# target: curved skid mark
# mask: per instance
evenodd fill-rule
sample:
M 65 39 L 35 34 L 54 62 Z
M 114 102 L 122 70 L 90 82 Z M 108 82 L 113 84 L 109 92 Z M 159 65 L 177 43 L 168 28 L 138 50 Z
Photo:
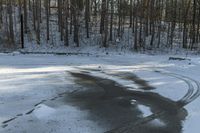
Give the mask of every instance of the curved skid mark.
M 173 77 L 183 80 L 186 84 L 187 82 L 188 88 L 189 86 L 188 91 L 183 98 L 178 101 L 184 103 L 183 107 L 184 106 L 190 103 L 200 96 L 200 83 L 193 79 L 189 77 L 188 77 L 178 74 L 165 72 L 157 71 L 155 71 L 160 73 L 163 74 L 170 76 L 174 76 Z M 196 89 L 192 83 L 192 82 L 196 85 Z
M 189 98 L 191 99 L 188 99 L 187 104 L 191 103 L 192 102 L 200 96 L 200 83 L 198 81 L 191 79 L 189 80 L 191 80 L 195 83 L 197 87 L 196 90 L 197 91 L 193 94 L 194 95 Z
M 151 121 L 165 114 L 170 115 L 176 114 L 180 111 L 181 111 L 183 106 L 180 106 L 178 102 L 173 101 L 174 104 L 169 104 L 172 103 L 167 100 L 162 98 L 155 94 L 153 96 L 151 92 L 143 91 L 138 91 L 126 90 L 126 87 L 122 86 L 119 84 L 114 80 L 102 78 L 101 76 L 95 76 L 91 74 L 79 72 L 71 72 L 71 74 L 79 79 L 79 80 L 78 80 L 81 84 L 80 79 L 89 80 L 91 80 L 97 85 L 101 87 L 105 90 L 107 94 L 111 94 L 112 92 L 112 95 L 108 95 L 108 96 L 119 97 L 126 96 L 133 97 L 138 100 L 142 102 L 146 101 L 146 104 L 144 105 L 151 104 L 151 106 L 154 110 L 154 112 L 152 115 L 142 118 L 139 120 L 135 122 L 128 122 L 117 128 L 112 129 L 114 130 L 108 131 L 109 132 L 123 132 L 133 130 L 137 130 L 133 128 L 137 126 L 135 125 L 141 125 Z M 162 103 L 163 104 L 156 104 L 153 102 L 158 101 Z M 165 105 L 171 105 L 169 109 L 167 109 Z M 160 111 L 155 112 L 156 107 L 157 109 L 158 107 Z M 189 84 L 190 82 L 187 83 L 191 86 L 191 89 L 193 86 Z M 149 99 L 152 99 L 153 97 L 153 100 L 149 101 Z M 193 93 L 189 94 L 192 95 L 192 94 Z M 114 87 L 114 91 L 113 89 Z
M 185 76 L 173 73 L 162 72 L 157 70 L 153 71 L 155 72 L 159 72 L 159 73 L 174 77 L 179 79 L 185 82 L 188 86 L 188 90 L 186 94 L 176 103 L 179 104 L 180 104 L 179 107 L 180 110 L 186 105 L 193 101 L 200 96 L 200 83 L 196 81 L 195 80 Z M 106 132 L 107 133 L 117 132 L 118 133 L 123 132 L 123 133 L 130 129 L 130 127 L 135 127 L 135 126 L 144 124 L 153 120 L 165 114 L 165 112 L 163 111 L 159 111 L 161 112 L 155 113 L 144 118 L 135 123 L 130 123 L 123 126 L 121 126 L 110 131 Z M 196 87 L 192 84 L 195 83 L 197 87 Z M 105 71 L 104 74 L 106 74 Z
M 192 95 L 194 91 L 194 87 L 190 81 L 176 75 L 171 73 L 167 73 L 161 72 L 159 73 L 163 74 L 177 78 L 185 82 L 188 86 L 188 90 L 186 94 L 179 100 L 179 102 L 186 103 L 186 102 Z

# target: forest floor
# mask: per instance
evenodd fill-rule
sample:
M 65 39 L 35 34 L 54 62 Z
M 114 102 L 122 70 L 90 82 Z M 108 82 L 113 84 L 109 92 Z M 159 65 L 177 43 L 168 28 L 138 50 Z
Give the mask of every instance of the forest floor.
M 172 56 L 168 55 L 127 54 L 109 54 L 89 55 L 85 54 L 79 55 L 55 55 L 27 54 L 13 53 L 11 54 L 0 54 L 0 132 L 5 133 L 96 133 L 111 132 L 115 133 L 122 132 L 133 133 L 131 132 L 140 133 L 199 133 L 200 109 L 200 98 L 197 97 L 200 95 L 199 85 L 200 77 L 200 57 L 192 55 L 186 58 L 181 55 Z

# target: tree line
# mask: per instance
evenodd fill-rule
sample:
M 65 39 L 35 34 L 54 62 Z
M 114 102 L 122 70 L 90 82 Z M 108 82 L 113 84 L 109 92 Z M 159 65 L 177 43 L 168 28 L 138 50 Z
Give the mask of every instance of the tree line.
M 24 47 L 22 43 L 33 40 L 37 43 L 32 45 L 42 45 L 43 41 L 50 43 L 55 34 L 66 47 L 71 45 L 72 41 L 78 47 L 83 44 L 81 38 L 88 39 L 92 39 L 96 37 L 99 37 L 101 47 L 108 47 L 111 45 L 115 45 L 128 36 L 130 36 L 130 45 L 134 50 L 138 50 L 150 48 L 156 48 L 165 47 L 173 49 L 174 47 L 185 48 L 193 50 L 199 48 L 200 36 L 200 0 L 0 0 L 0 41 L 5 44 L 6 47 Z

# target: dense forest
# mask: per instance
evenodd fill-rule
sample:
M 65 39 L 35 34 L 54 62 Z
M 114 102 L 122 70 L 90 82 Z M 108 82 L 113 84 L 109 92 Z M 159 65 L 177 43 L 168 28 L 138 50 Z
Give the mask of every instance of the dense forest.
M 88 39 L 91 42 L 102 47 L 107 47 L 124 44 L 128 47 L 135 50 L 140 50 L 160 48 L 167 48 L 172 49 L 176 47 L 185 49 L 198 50 L 200 45 L 200 0 L 0 0 L 0 42 L 3 47 L 12 48 L 24 48 L 24 44 L 28 42 L 34 45 L 42 45 L 46 43 L 50 45 L 54 45 L 58 39 L 67 47 L 74 44 L 76 47 L 84 46 Z

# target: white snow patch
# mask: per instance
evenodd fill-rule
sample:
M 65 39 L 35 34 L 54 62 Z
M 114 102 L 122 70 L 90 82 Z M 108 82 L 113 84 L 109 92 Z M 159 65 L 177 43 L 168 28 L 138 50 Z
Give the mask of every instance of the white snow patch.
M 152 126 L 163 127 L 167 125 L 162 121 L 159 119 L 155 119 L 150 122 L 150 124 L 154 125 Z
M 53 112 L 54 114 L 56 110 L 46 105 L 43 104 L 39 105 L 36 109 L 35 111 L 34 109 L 34 113 L 37 118 L 40 119 L 51 116 L 52 114 L 53 116 Z
M 146 117 L 152 114 L 152 113 L 149 107 L 142 105 L 138 105 L 138 108 L 142 111 L 143 115 L 143 117 Z

